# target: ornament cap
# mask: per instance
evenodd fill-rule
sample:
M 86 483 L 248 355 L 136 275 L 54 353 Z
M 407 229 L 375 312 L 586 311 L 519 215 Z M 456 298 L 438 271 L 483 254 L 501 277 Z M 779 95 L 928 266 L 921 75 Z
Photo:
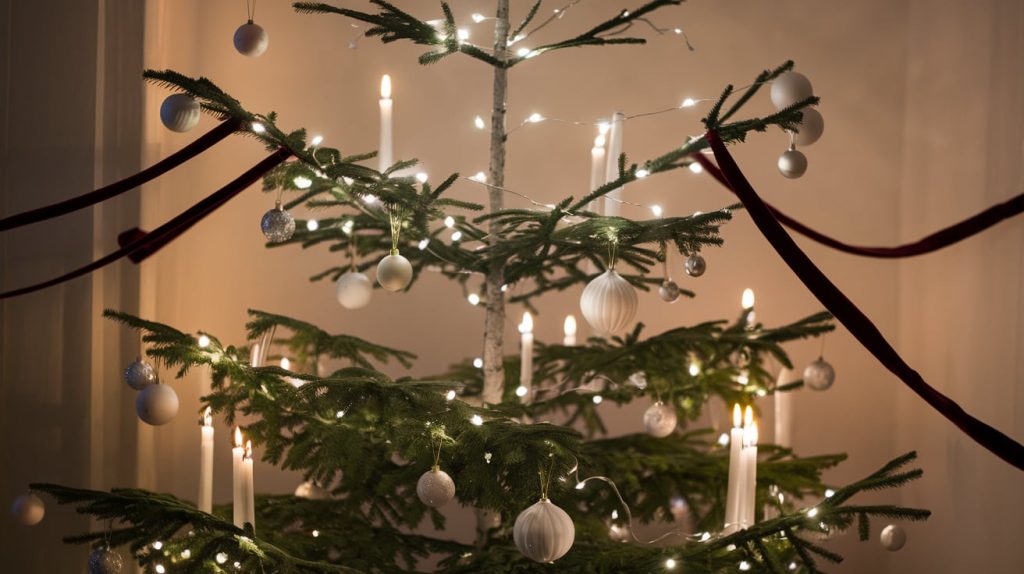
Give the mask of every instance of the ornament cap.
M 396 248 L 392 248 L 390 251 L 390 255 L 395 256 L 399 255 L 399 250 Z

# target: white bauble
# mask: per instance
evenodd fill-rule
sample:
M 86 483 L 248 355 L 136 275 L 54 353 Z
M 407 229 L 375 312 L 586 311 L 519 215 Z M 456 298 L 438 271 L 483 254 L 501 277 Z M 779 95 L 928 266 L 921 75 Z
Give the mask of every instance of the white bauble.
M 772 103 L 778 110 L 782 110 L 807 98 L 813 96 L 813 89 L 810 81 L 803 75 L 799 73 L 790 71 L 780 75 L 773 81 L 770 90 L 770 95 Z
M 175 132 L 186 132 L 197 126 L 200 119 L 200 104 L 188 94 L 178 93 L 168 96 L 163 102 L 160 109 L 161 121 L 166 128 Z
M 806 386 L 812 390 L 818 391 L 822 391 L 826 390 L 832 386 L 835 380 L 835 372 L 833 367 L 826 361 L 822 357 L 810 363 L 805 369 L 803 373 L 803 381 Z
M 45 506 L 43 502 L 39 497 L 32 493 L 17 496 L 14 500 L 11 510 L 12 514 L 19 523 L 28 526 L 33 526 L 41 522 L 45 514 Z
M 330 492 L 314 481 L 307 481 L 302 483 L 295 489 L 294 494 L 295 497 L 313 500 L 326 500 L 331 498 Z
M 885 549 L 889 551 L 898 551 L 906 544 L 906 534 L 901 526 L 890 524 L 883 529 L 880 534 L 880 542 Z
M 680 296 L 680 289 L 674 281 L 666 279 L 661 285 L 658 292 L 663 301 L 670 303 L 674 303 Z
M 643 416 L 644 425 L 647 433 L 655 437 L 662 438 L 669 436 L 675 429 L 677 425 L 677 415 L 674 408 L 659 401 L 649 407 L 645 412 Z
M 365 274 L 354 271 L 349 271 L 342 274 L 339 278 L 336 284 L 336 296 L 339 303 L 347 309 L 357 309 L 362 308 L 369 304 L 372 296 L 373 286 L 370 280 Z
M 154 426 L 164 425 L 172 420 L 177 414 L 179 407 L 179 399 L 173 388 L 169 385 L 157 383 L 149 386 L 142 390 L 137 397 L 135 403 L 137 414 L 142 421 Z
M 139 391 L 155 383 L 157 379 L 156 372 L 152 365 L 144 361 L 139 357 L 125 369 L 124 378 L 126 384 L 134 390 Z
M 613 270 L 609 270 L 594 279 L 585 287 L 580 299 L 581 312 L 589 324 L 600 334 L 612 334 L 623 330 L 632 324 L 637 308 L 637 294 L 632 285 Z
M 799 178 L 806 172 L 808 165 L 806 156 L 801 152 L 795 149 L 790 149 L 782 153 L 777 164 L 779 172 L 785 177 L 791 179 Z
M 413 269 L 411 264 L 406 258 L 395 251 L 395 252 L 383 258 L 379 263 L 377 267 L 377 282 L 385 289 L 392 292 L 400 291 L 406 288 L 411 282 L 413 275 Z
M 573 522 L 567 513 L 545 498 L 521 512 L 515 520 L 513 531 L 514 542 L 521 553 L 532 560 L 542 563 L 550 563 L 566 554 L 571 548 L 574 542 L 575 530 Z
M 445 472 L 435 466 L 423 474 L 418 481 L 416 491 L 419 498 L 425 505 L 436 508 L 446 505 L 454 499 L 456 488 L 452 478 Z
M 88 570 L 89 574 L 117 574 L 123 571 L 123 559 L 121 555 L 107 548 L 100 547 L 93 550 L 89 557 L 88 566 Z
M 269 37 L 267 33 L 261 26 L 255 24 L 250 20 L 238 28 L 235 33 L 233 39 L 234 46 L 237 51 L 245 56 L 254 57 L 258 57 L 264 53 L 267 49 L 269 44 Z
M 819 140 L 823 133 L 824 129 L 824 121 L 822 115 L 815 108 L 807 107 L 800 110 L 803 115 L 801 122 L 797 126 L 798 132 L 794 134 L 793 142 L 797 145 L 805 146 L 810 145 Z

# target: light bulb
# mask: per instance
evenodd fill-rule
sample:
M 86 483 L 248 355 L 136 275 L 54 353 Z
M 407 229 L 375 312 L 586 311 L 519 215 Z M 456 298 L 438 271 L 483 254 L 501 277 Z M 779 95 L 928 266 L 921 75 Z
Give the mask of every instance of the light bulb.
M 533 324 L 532 315 L 528 312 L 524 312 L 522 320 L 518 328 L 519 332 L 524 334 L 532 332 L 533 328 Z
M 455 223 L 455 219 L 451 216 L 447 216 L 444 220 L 444 224 L 447 228 L 451 228 L 453 227 Z
M 741 305 L 743 309 L 748 310 L 753 309 L 755 302 L 755 296 L 753 290 L 747 287 L 742 294 L 741 301 Z
M 594 395 L 592 399 L 592 402 L 596 405 L 598 405 L 602 403 L 603 399 L 604 398 L 600 395 Z
M 198 346 L 201 348 L 207 348 L 210 344 L 210 340 L 207 335 L 203 334 L 198 339 Z
M 824 493 L 824 494 L 826 498 L 830 498 L 835 495 L 835 491 L 832 489 L 826 489 Z
M 152 543 L 152 547 L 157 550 L 161 550 L 164 544 L 160 541 L 156 541 Z
M 347 220 L 342 224 L 342 229 L 345 234 L 349 235 L 352 233 L 354 225 L 354 220 Z
M 418 247 L 421 251 L 426 249 L 429 244 L 430 240 L 426 238 L 424 239 L 423 239 L 418 243 Z
M 376 203 L 379 199 L 374 195 L 370 194 L 366 194 L 363 198 L 364 203 L 368 205 L 372 205 Z
M 313 530 L 311 534 L 315 538 L 319 537 L 320 533 L 319 530 Z
M 703 172 L 703 166 L 699 163 L 693 162 L 689 164 L 688 168 L 691 172 L 695 174 L 699 174 Z
M 695 106 L 696 102 L 691 98 L 687 98 L 682 101 L 681 107 L 686 108 Z
M 181 558 L 186 560 L 190 558 L 191 557 L 191 553 L 190 549 L 185 549 L 180 554 Z
M 481 14 L 479 13 L 475 13 L 471 15 L 471 19 L 476 23 L 480 23 L 484 21 L 485 17 Z
M 528 393 L 528 388 L 524 386 L 521 385 L 516 388 L 515 393 L 518 397 L 525 397 Z
M 455 230 L 451 235 L 451 241 L 455 242 L 459 241 L 462 237 L 462 235 L 463 235 L 461 231 Z
M 155 572 L 158 574 L 164 574 L 166 571 L 164 566 L 160 564 L 156 564 L 154 568 Z
M 481 300 L 479 295 L 475 293 L 472 293 L 467 296 L 468 301 L 471 305 L 475 306 L 479 304 Z
M 817 515 L 818 511 L 817 507 L 813 507 L 808 510 L 807 515 L 809 517 L 814 517 Z
M 473 359 L 473 363 L 472 363 L 474 367 L 479 369 L 483 367 L 483 359 L 478 357 Z
M 478 115 L 474 119 L 474 126 L 478 129 L 482 130 L 485 129 L 486 125 L 482 117 Z
M 744 571 L 746 571 L 750 569 L 750 564 L 746 561 L 741 561 L 739 565 L 739 570 Z
M 692 361 L 689 366 L 688 371 L 690 375 L 695 377 L 700 374 L 700 367 L 696 361 Z
M 319 227 L 318 221 L 316 220 L 311 220 L 313 219 L 306 221 L 306 227 L 308 231 L 316 231 Z
M 655 217 L 662 217 L 663 213 L 663 208 L 659 205 L 652 205 L 650 209 L 651 209 L 651 211 Z
M 711 536 L 709 532 L 705 532 L 701 535 L 700 540 L 701 542 L 705 542 L 711 538 Z
M 449 390 L 446 394 L 446 400 L 449 401 L 453 401 L 456 396 L 456 392 L 453 390 Z
M 530 53 L 530 49 L 528 48 L 522 47 L 524 48 L 519 48 L 516 53 L 518 57 L 523 58 L 527 57 Z
M 669 558 L 665 560 L 665 567 L 670 570 L 675 568 L 677 564 L 675 560 L 671 558 Z
M 418 172 L 415 176 L 416 180 L 420 182 L 420 183 L 424 183 L 428 181 L 429 177 L 427 173 L 425 172 Z
M 723 433 L 719 436 L 718 441 L 717 441 L 719 445 L 723 447 L 728 445 L 730 441 L 730 437 L 727 433 Z
M 392 92 L 392 84 L 390 76 L 387 73 L 382 76 L 380 87 L 380 95 L 381 99 L 390 99 Z
M 336 419 L 340 419 L 344 417 L 345 415 L 345 411 L 343 410 L 338 410 L 335 415 Z
M 312 137 L 311 144 L 313 146 L 319 146 L 323 141 L 323 137 L 319 135 Z
M 475 426 L 480 426 L 483 424 L 483 420 L 481 416 L 474 414 L 470 419 L 470 423 Z
M 222 552 L 221 552 L 216 555 L 215 559 L 218 564 L 223 564 L 227 562 L 228 558 L 227 554 Z
M 265 132 L 266 130 L 264 126 L 260 123 L 258 122 L 254 122 L 251 124 L 251 128 L 254 133 L 261 134 Z
M 528 122 L 533 123 L 537 123 L 542 121 L 546 118 L 540 114 L 535 112 L 530 115 L 527 119 Z
M 486 183 L 487 179 L 487 175 L 483 171 L 479 171 L 473 176 L 469 179 L 482 183 Z
M 576 489 L 578 490 L 582 490 L 585 486 L 585 482 L 578 482 L 575 486 Z
M 299 189 L 306 189 L 310 187 L 312 183 L 312 179 L 302 176 L 296 176 L 293 180 L 294 185 Z
M 457 37 L 460 42 L 466 41 L 470 38 L 470 33 L 468 29 L 460 28 L 457 31 Z
M 639 178 L 644 178 L 648 176 L 649 175 L 649 171 L 645 169 L 638 169 L 636 173 L 636 177 Z

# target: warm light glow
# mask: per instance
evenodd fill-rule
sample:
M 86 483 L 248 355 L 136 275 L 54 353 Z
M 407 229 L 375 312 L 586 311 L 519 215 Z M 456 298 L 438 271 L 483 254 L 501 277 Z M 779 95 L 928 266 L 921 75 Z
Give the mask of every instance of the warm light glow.
M 689 363 L 688 371 L 690 375 L 695 377 L 700 374 L 700 366 L 696 360 L 694 360 Z
M 592 402 L 596 405 L 598 405 L 602 403 L 603 399 L 604 398 L 600 395 L 594 395 L 592 398 Z
M 208 336 L 204 334 L 205 335 L 201 335 L 198 339 L 198 346 L 201 348 L 205 348 L 209 346 L 210 342 L 210 340 Z
M 296 176 L 293 180 L 294 185 L 299 189 L 305 189 L 309 188 L 312 184 L 312 179 L 302 176 Z
M 741 561 L 739 565 L 739 570 L 744 571 L 746 571 L 750 569 L 750 564 L 746 561 Z
M 453 227 L 455 223 L 455 219 L 451 216 L 447 216 L 444 220 L 444 225 L 449 228 Z
M 423 183 L 427 182 L 429 178 L 428 174 L 425 172 L 419 172 L 417 173 L 416 173 L 415 177 L 418 182 Z
M 313 530 L 311 533 L 314 538 L 315 538 L 319 537 L 320 533 L 319 530 Z
M 468 29 L 460 28 L 457 31 L 457 37 L 459 41 L 466 41 L 470 38 L 470 33 Z
M 522 320 L 518 328 L 520 333 L 526 334 L 527 333 L 531 333 L 533 329 L 533 322 L 532 315 L 528 312 L 524 312 Z
M 485 18 L 482 14 L 478 13 L 472 13 L 471 18 L 475 23 L 479 23 L 484 22 Z
M 191 557 L 191 553 L 190 549 L 185 549 L 180 554 L 181 558 L 186 560 L 190 558 Z
M 681 107 L 686 108 L 695 106 L 696 102 L 691 98 L 687 98 L 682 101 Z
M 645 169 L 638 169 L 636 173 L 636 177 L 639 178 L 644 178 L 648 176 L 649 175 L 649 171 Z
M 340 410 L 336 412 L 336 419 L 340 419 L 344 417 L 345 416 L 345 412 L 344 410 Z
M 733 428 L 740 428 L 742 424 L 742 417 L 743 415 L 741 407 L 738 403 L 734 405 L 733 414 Z
M 323 141 L 323 137 L 319 135 L 312 137 L 311 144 L 313 146 L 319 146 Z
M 487 175 L 483 171 L 479 171 L 473 176 L 469 179 L 482 183 L 487 183 Z
M 585 487 L 585 483 L 583 482 L 578 482 L 575 486 L 575 487 L 577 490 L 581 490 Z
M 236 427 L 234 434 L 234 442 L 235 446 L 239 448 L 242 447 L 243 441 L 243 437 L 239 427 Z
M 418 248 L 421 250 L 425 250 L 429 244 L 430 240 L 427 238 L 425 238 L 418 243 Z
M 533 123 L 537 123 L 542 121 L 546 118 L 540 114 L 535 112 L 530 115 L 527 119 L 528 122 Z
M 651 211 L 655 217 L 662 217 L 663 213 L 663 208 L 659 205 L 653 205 L 650 207 Z
M 745 441 L 748 446 L 756 446 L 758 442 L 759 436 L 758 427 L 756 422 L 752 422 L 750 426 L 745 429 L 744 433 Z
M 699 174 L 703 172 L 703 166 L 699 163 L 693 162 L 689 164 L 688 168 L 691 172 L 695 174 Z
M 603 148 L 606 144 L 606 138 L 604 134 L 601 134 L 595 137 L 594 144 L 594 148 Z
M 463 235 L 461 231 L 457 230 L 455 230 L 451 235 L 451 241 L 455 242 L 460 241 Z
M 152 543 L 152 547 L 157 550 L 161 550 L 164 544 L 160 541 L 156 541 Z
M 515 393 L 518 397 L 525 397 L 528 393 L 528 388 L 524 386 L 521 385 L 516 388 Z
M 156 564 L 154 569 L 157 574 L 164 574 L 166 571 L 164 566 L 160 564 Z
M 832 489 L 826 489 L 824 493 L 824 494 L 826 498 L 830 498 L 835 495 L 835 491 Z
M 577 323 L 574 315 L 571 314 L 566 316 L 563 327 L 565 337 L 566 336 L 572 336 L 576 335 L 577 331 Z
M 204 413 L 203 420 L 203 425 L 207 427 L 212 426 L 212 411 L 210 407 L 207 407 Z
M 392 84 L 390 76 L 386 74 L 382 76 L 380 87 L 380 95 L 382 99 L 390 99 L 392 92 Z
M 456 397 L 456 392 L 453 390 L 449 390 L 446 394 L 446 400 L 451 401 Z
M 516 53 L 518 57 L 523 58 L 527 57 L 530 53 L 530 49 L 528 48 L 522 47 L 524 48 L 519 48 Z
M 665 567 L 670 570 L 675 568 L 677 563 L 674 559 L 670 558 L 669 558 L 665 560 Z
M 599 134 L 604 135 L 610 131 L 611 125 L 609 122 L 602 122 L 598 124 Z
M 818 511 L 817 507 L 813 507 L 808 510 L 807 515 L 809 517 L 814 517 L 817 515 Z
M 745 310 L 749 310 L 753 308 L 755 304 L 755 296 L 753 290 L 748 288 L 743 291 L 741 299 L 741 305 Z
M 372 205 L 376 203 L 379 199 L 374 195 L 370 194 L 366 194 L 363 198 L 364 203 L 368 205 Z
M 470 420 L 471 424 L 475 426 L 480 426 L 483 424 L 483 420 L 481 416 L 479 415 L 473 415 Z
M 717 441 L 719 445 L 723 447 L 728 445 L 730 441 L 730 437 L 727 433 L 723 433 L 719 436 L 718 441 Z
M 347 235 L 352 233 L 354 226 L 354 220 L 346 220 L 342 226 L 342 231 Z
M 474 124 L 476 128 L 481 130 L 485 129 L 486 125 L 482 117 L 477 115 L 474 119 Z
M 700 540 L 701 542 L 705 542 L 711 538 L 711 536 L 709 532 L 705 532 L 701 535 Z
M 215 559 L 218 564 L 223 564 L 227 562 L 228 558 L 227 554 L 222 552 L 221 552 L 216 555 Z
M 319 226 L 318 221 L 316 220 L 311 220 L 313 219 L 306 221 L 306 227 L 308 231 L 314 231 L 318 230 Z
M 472 293 L 468 295 L 467 299 L 470 304 L 475 306 L 479 304 L 481 300 L 480 296 L 476 293 Z
M 254 133 L 261 134 L 265 132 L 266 130 L 264 126 L 260 123 L 256 122 L 251 123 L 251 128 Z
M 290 361 L 288 358 L 284 357 L 280 359 L 280 367 L 285 370 L 290 370 Z
M 483 367 L 483 359 L 479 357 L 475 358 L 474 357 L 473 363 L 472 363 L 474 367 L 479 369 Z
M 743 427 L 750 427 L 754 422 L 754 418 L 752 406 L 748 405 L 745 409 L 744 414 L 744 422 Z

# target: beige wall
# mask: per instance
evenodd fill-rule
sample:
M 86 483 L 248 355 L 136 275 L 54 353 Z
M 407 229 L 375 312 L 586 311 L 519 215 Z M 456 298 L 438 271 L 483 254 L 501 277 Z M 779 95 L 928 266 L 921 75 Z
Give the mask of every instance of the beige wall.
M 811 168 L 803 180 L 786 181 L 773 168 L 787 140 L 779 133 L 753 135 L 735 154 L 763 196 L 797 218 L 855 243 L 882 244 L 911 239 L 1021 190 L 1021 11 L 1015 2 L 747 2 L 692 2 L 656 18 L 660 25 L 684 27 L 697 50 L 690 54 L 676 37 L 655 38 L 647 48 L 584 49 L 551 54 L 511 72 L 510 122 L 536 112 L 552 117 L 593 121 L 618 108 L 631 113 L 672 106 L 686 97 L 714 97 L 726 82 L 744 85 L 759 71 L 792 57 L 814 83 L 828 127 L 822 141 L 806 150 Z M 230 34 L 246 17 L 241 3 L 153 0 L 146 2 L 144 65 L 210 77 L 254 111 L 278 110 L 282 127 L 304 126 L 347 153 L 376 147 L 376 91 L 381 73 L 390 73 L 395 81 L 396 156 L 418 157 L 435 180 L 457 170 L 469 176 L 487 165 L 486 136 L 472 128 L 472 116 L 487 113 L 490 81 L 486 67 L 460 57 L 426 68 L 416 65 L 417 47 L 361 41 L 357 50 L 346 48 L 357 32 L 340 18 L 297 15 L 283 2 L 260 2 L 257 19 L 271 34 L 270 50 L 251 61 L 233 52 Z M 848 451 L 851 459 L 827 477 L 837 484 L 858 478 L 901 451 L 918 448 L 927 474 L 901 501 L 936 509 L 932 523 L 908 526 L 909 547 L 893 555 L 848 533 L 834 542 L 848 559 L 841 572 L 956 572 L 984 563 L 986 572 L 1011 572 L 1024 553 L 1011 539 L 1022 531 L 1020 477 L 974 446 L 907 392 L 842 330 L 828 338 L 826 354 L 840 375 L 832 391 L 798 395 L 795 447 L 802 454 Z M 419 353 L 414 375 L 438 372 L 455 359 L 479 354 L 483 312 L 466 304 L 460 289 L 429 276 L 406 295 L 377 294 L 368 309 L 351 312 L 336 305 L 332 285 L 305 279 L 339 259 L 325 250 L 264 250 L 257 222 L 273 201 L 253 188 L 141 267 L 139 306 L 146 315 L 188 331 L 209 330 L 230 341 L 242 341 L 247 307 L 279 312 Z M 1022 440 L 1021 360 L 1021 226 L 1011 222 L 966 245 L 910 263 L 860 260 L 805 243 L 808 253 L 862 306 L 926 377 L 977 414 Z M 755 288 L 760 320 L 776 325 L 821 309 L 740 212 L 724 232 L 726 247 L 708 252 L 709 272 L 699 280 L 684 278 L 678 259 L 672 274 L 699 297 L 667 307 L 653 294 L 641 297 L 641 317 L 652 333 L 701 320 L 735 316 L 743 287 Z M 526 127 L 511 137 L 507 186 L 545 202 L 586 192 L 593 129 L 552 122 Z M 90 450 L 92 461 L 137 461 L 135 482 L 192 498 L 196 488 L 198 376 L 177 386 L 184 410 L 173 425 L 140 433 L 138 453 Z M 264 152 L 252 142 L 236 137 L 148 188 L 140 215 L 150 228 L 166 220 L 260 159 Z M 732 200 L 709 179 L 686 172 L 656 177 L 626 188 L 627 200 L 662 204 L 669 215 L 716 208 Z M 655 156 L 700 131 L 700 109 L 627 123 L 624 149 L 635 161 Z M 155 118 L 165 91 L 147 87 L 144 95 L 143 164 L 151 163 L 215 124 L 207 118 L 193 134 L 169 134 Z M 36 380 L 24 366 L 12 377 L 10 349 L 32 357 L 71 329 L 49 319 L 40 340 L 10 342 L 8 333 L 27 323 L 5 308 L 4 388 L 29 388 Z M 578 290 L 545 298 L 536 326 L 539 340 L 556 341 L 564 313 L 575 310 Z M 583 28 L 619 5 L 588 1 L 544 32 L 548 40 Z M 257 469 L 260 490 L 286 492 L 298 478 L 264 466 Z M 637 431 L 643 404 L 608 413 L 615 433 Z M 217 500 L 229 498 L 227 446 L 218 450 Z M 7 214 L 29 206 L 20 186 L 4 186 Z M 56 528 L 16 534 L 39 545 L 56 545 Z M 792 345 L 793 360 L 802 365 L 817 355 L 816 343 Z M 488 13 L 489 1 L 456 1 L 458 14 Z M 454 195 L 481 201 L 482 189 L 460 182 Z M 120 369 L 124 357 L 93 352 L 107 370 Z M 21 468 L 17 481 L 39 476 L 42 462 Z M 112 376 L 93 381 L 93 393 L 119 385 Z M 766 95 L 755 100 L 749 113 L 767 113 L 771 108 Z M 136 428 L 129 405 L 122 405 L 120 423 Z M 489 25 L 475 25 L 472 40 L 485 39 Z M 39 424 L 14 413 L 11 420 L 43 431 Z M 873 500 L 900 503 L 900 495 L 886 492 Z M 5 277 L 13 277 L 11 254 L 5 252 Z M 21 450 L 5 436 L 4 456 Z M 25 558 L 26 572 L 48 569 Z M 403 2 L 424 15 L 426 3 Z M 54 242 L 51 251 L 65 257 L 66 248 Z M 624 216 L 648 215 L 627 206 Z

